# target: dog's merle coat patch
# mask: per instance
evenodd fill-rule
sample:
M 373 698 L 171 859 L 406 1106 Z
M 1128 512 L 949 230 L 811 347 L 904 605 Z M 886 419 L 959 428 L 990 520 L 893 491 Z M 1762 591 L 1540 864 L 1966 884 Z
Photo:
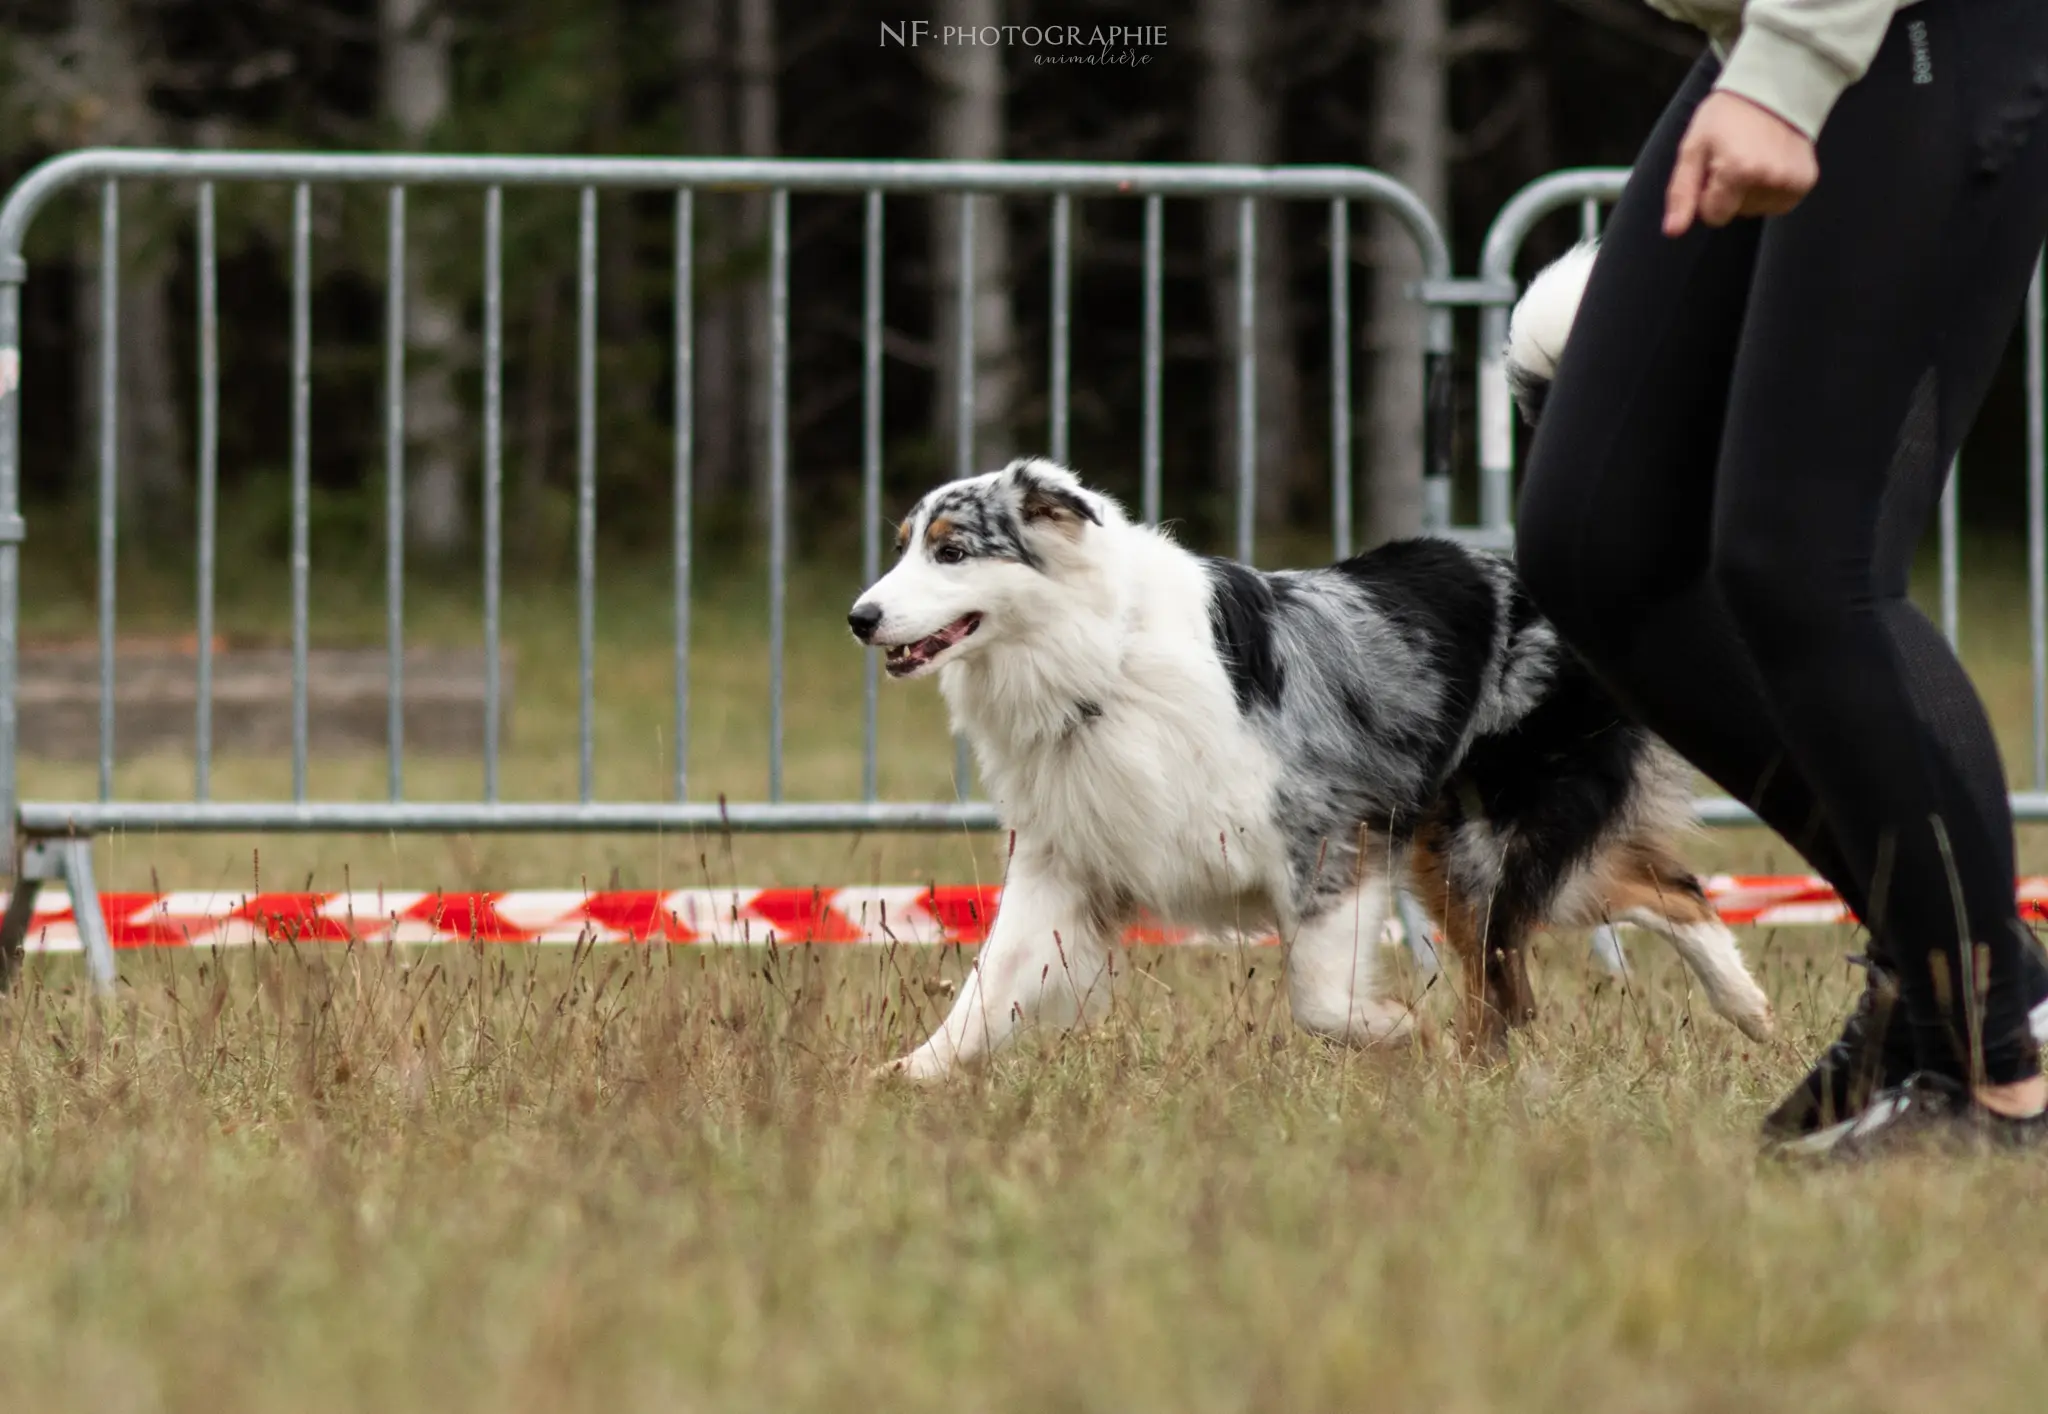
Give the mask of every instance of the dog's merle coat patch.
M 1042 571 L 1044 563 L 1028 542 L 1026 532 L 1032 522 L 1065 516 L 1099 525 L 1099 516 L 1085 494 L 1056 481 L 1025 473 L 998 490 L 975 480 L 935 490 L 917 505 L 904 523 L 905 531 L 920 524 L 933 554 L 948 548 L 960 558 L 991 558 L 1012 561 Z M 908 533 L 899 539 L 900 548 L 908 548 Z
M 1212 559 L 1207 562 L 1214 584 L 1209 613 L 1214 646 L 1228 674 L 1239 711 L 1250 712 L 1256 703 L 1272 709 L 1279 705 L 1284 685 L 1284 675 L 1275 655 L 1272 624 L 1277 595 L 1270 579 L 1232 561 Z
M 1277 805 L 1292 827 L 1291 867 L 1300 898 L 1308 905 L 1351 888 L 1361 839 L 1399 850 L 1425 818 L 1445 818 L 1444 801 L 1475 780 L 1468 766 L 1513 759 L 1537 774 L 1575 768 L 1554 753 L 1560 743 L 1597 738 L 1620 720 L 1534 612 L 1506 560 L 1435 538 L 1398 541 L 1323 570 L 1261 573 L 1230 561 L 1207 560 L 1215 651 L 1229 668 L 1239 707 L 1256 731 L 1284 750 Z M 1508 781 L 1497 764 L 1484 771 L 1482 797 L 1498 803 L 1480 818 L 1514 822 L 1531 802 L 1499 791 Z M 1637 733 L 1612 737 L 1624 785 L 1650 744 Z M 1607 792 L 1605 821 L 1626 803 L 1626 790 Z M 1567 864 L 1595 841 L 1597 831 L 1571 841 Z M 1544 891 L 1532 881 L 1522 892 L 1535 896 Z
M 924 522 L 930 548 L 952 547 L 967 557 L 988 557 L 1013 560 L 1038 569 L 1038 560 L 1024 543 L 1016 518 L 1007 508 L 964 490 L 935 493 L 917 508 L 916 517 Z

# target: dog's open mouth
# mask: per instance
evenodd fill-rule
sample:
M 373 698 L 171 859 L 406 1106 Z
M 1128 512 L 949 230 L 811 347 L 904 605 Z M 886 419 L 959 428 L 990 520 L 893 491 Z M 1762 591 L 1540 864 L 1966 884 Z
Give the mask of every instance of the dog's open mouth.
M 945 651 L 973 634 L 981 623 L 982 615 L 977 612 L 965 615 L 941 630 L 915 642 L 888 648 L 886 655 L 886 667 L 891 676 L 904 676 L 931 662 Z

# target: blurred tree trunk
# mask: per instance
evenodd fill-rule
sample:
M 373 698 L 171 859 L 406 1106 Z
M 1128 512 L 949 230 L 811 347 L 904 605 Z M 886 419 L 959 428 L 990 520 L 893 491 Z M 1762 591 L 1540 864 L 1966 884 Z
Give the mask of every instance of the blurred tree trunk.
M 636 466 L 647 465 L 640 453 L 653 440 L 666 441 L 650 426 L 650 414 L 661 402 L 661 369 L 650 353 L 639 253 L 641 211 L 635 206 L 639 193 L 625 192 L 598 193 L 597 283 L 599 460 L 601 477 L 607 463 L 631 476 Z M 636 71 L 634 7 L 629 0 L 609 0 L 593 11 L 599 34 L 593 50 L 592 137 L 597 153 L 609 155 L 631 153 L 635 144 L 629 106 Z
M 1362 339 L 1367 385 L 1358 523 L 1361 549 L 1420 530 L 1423 517 L 1422 417 L 1425 313 L 1405 288 L 1423 273 L 1413 242 L 1395 218 L 1376 212 L 1367 223 L 1367 259 L 1372 275 L 1370 315 Z M 1439 220 L 1448 222 L 1448 148 L 1444 39 L 1446 31 L 1446 0 L 1382 0 L 1370 127 L 1370 162 L 1409 187 Z
M 769 513 L 768 433 L 773 399 L 768 256 L 770 240 L 768 194 L 744 196 L 741 203 L 745 245 L 761 255 L 758 270 L 747 282 L 744 300 L 745 397 L 748 465 L 756 518 L 765 527 Z M 776 34 L 774 0 L 737 0 L 735 56 L 738 70 L 737 135 L 742 156 L 771 157 L 778 151 Z
M 976 196 L 974 210 L 973 291 L 974 467 L 997 466 L 1016 454 L 1014 416 L 1020 400 L 1021 373 L 1013 299 L 1009 229 L 1002 199 Z M 948 45 L 925 50 L 935 90 L 931 112 L 933 156 L 953 160 L 998 160 L 1008 145 L 1002 51 L 994 46 Z M 936 368 L 932 422 L 941 466 L 952 475 L 958 432 L 960 253 L 960 199 L 946 195 L 933 200 L 931 226 Z M 932 16 L 935 25 L 979 28 L 1003 24 L 1002 0 L 942 0 Z
M 461 352 L 461 318 L 454 301 L 437 291 L 430 273 L 438 253 L 447 248 L 432 207 L 416 199 L 409 205 L 406 296 L 407 386 L 405 394 L 407 527 L 411 544 L 432 554 L 458 550 L 468 540 L 461 443 L 463 417 L 455 379 Z M 406 147 L 420 148 L 447 114 L 450 97 L 450 24 L 436 0 L 379 0 L 382 114 Z
M 175 369 L 168 284 L 174 257 L 166 233 L 158 229 L 146 183 L 131 183 L 122 189 L 119 279 L 116 296 L 118 502 L 129 526 L 145 526 L 181 505 L 179 492 L 186 483 L 184 422 L 174 387 Z M 145 57 L 152 48 L 128 0 L 72 0 L 72 42 L 80 83 L 78 142 L 149 147 L 166 142 L 166 126 L 153 105 Z M 102 307 L 96 200 L 92 206 L 95 235 L 76 260 L 77 334 L 74 343 L 79 359 L 80 468 L 88 487 L 96 485 L 100 451 Z
M 694 256 L 697 274 L 695 334 L 694 465 L 698 488 L 710 499 L 723 499 L 738 492 L 743 409 L 739 395 L 739 314 L 730 286 L 732 204 L 730 198 L 706 195 L 696 200 Z M 683 152 L 716 157 L 732 153 L 733 88 L 725 45 L 724 0 L 679 0 L 676 16 L 685 124 Z
M 1301 379 L 1294 344 L 1283 205 L 1265 202 L 1256 211 L 1254 288 L 1256 377 L 1255 457 L 1259 519 L 1269 527 L 1284 521 L 1300 474 Z M 1263 69 L 1267 7 L 1262 0 L 1198 0 L 1196 23 L 1203 64 L 1196 106 L 1197 157 L 1206 162 L 1264 165 L 1279 161 L 1279 87 Z M 1218 412 L 1215 485 L 1232 498 L 1237 477 L 1238 341 L 1238 202 L 1232 199 L 1205 202 L 1211 320 L 1214 337 L 1214 403 Z

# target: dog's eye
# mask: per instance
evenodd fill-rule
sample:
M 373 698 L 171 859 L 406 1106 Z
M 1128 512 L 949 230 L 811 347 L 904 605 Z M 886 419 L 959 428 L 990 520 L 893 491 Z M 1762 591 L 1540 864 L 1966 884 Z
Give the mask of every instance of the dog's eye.
M 955 544 L 943 544 L 935 550 L 933 557 L 936 562 L 943 565 L 956 565 L 963 562 L 967 557 L 965 551 Z

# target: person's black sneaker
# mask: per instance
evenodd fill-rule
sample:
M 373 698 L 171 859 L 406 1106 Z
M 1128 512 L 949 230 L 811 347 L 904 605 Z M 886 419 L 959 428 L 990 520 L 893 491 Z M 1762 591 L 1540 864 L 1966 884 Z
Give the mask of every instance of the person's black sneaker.
M 2048 1143 L 2048 1112 L 2020 1119 L 2002 1115 L 1979 1104 L 1962 1083 L 1933 1072 L 1918 1072 L 1899 1085 L 1879 1091 L 1860 1115 L 1766 1147 L 1768 1157 L 1835 1163 L 1854 1163 L 1907 1152 L 1937 1153 L 1988 1152 Z
M 1839 1038 L 1831 1044 L 1805 1078 L 1765 1117 L 1761 1127 L 1765 1141 L 1780 1141 L 1816 1133 L 1863 1113 L 1876 1091 L 1903 1082 L 1918 1066 L 1911 1030 L 1899 1015 L 1899 990 L 1893 974 L 1875 959 L 1854 955 L 1848 960 L 1867 968 L 1867 984 Z

